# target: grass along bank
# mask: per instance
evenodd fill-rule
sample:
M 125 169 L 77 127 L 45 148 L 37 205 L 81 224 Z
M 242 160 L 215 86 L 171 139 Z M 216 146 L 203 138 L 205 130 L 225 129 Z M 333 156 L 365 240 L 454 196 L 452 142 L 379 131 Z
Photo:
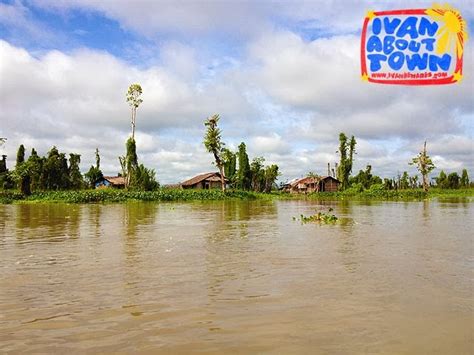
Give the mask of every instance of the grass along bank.
M 391 190 L 385 189 L 378 185 L 374 185 L 370 188 L 362 191 L 357 189 L 352 188 L 342 191 L 331 193 L 312 193 L 307 196 L 312 199 L 345 200 L 411 200 L 416 201 L 434 198 L 470 198 L 474 197 L 474 188 L 456 189 L 448 189 L 432 188 L 427 192 L 420 188 L 416 189 Z
M 75 190 L 35 192 L 31 195 L 26 197 L 17 191 L 0 191 L 0 204 L 15 203 L 55 202 L 78 203 L 99 203 L 103 202 L 116 203 L 131 201 L 202 201 L 238 199 L 243 200 L 268 199 L 303 199 L 326 200 L 363 200 L 367 199 L 376 200 L 423 200 L 431 198 L 474 198 L 474 188 L 460 189 L 445 189 L 433 188 L 427 193 L 420 189 L 394 190 L 388 190 L 381 188 L 372 188 L 362 191 L 350 188 L 344 191 L 332 193 L 292 194 L 280 192 L 265 193 L 237 190 L 229 190 L 225 192 L 216 189 L 210 190 L 203 190 L 161 189 L 146 192 L 142 191 L 109 189 L 89 190 Z
M 85 203 L 92 203 L 109 202 L 116 203 L 130 201 L 194 201 L 215 200 L 238 199 L 253 200 L 251 199 L 264 198 L 264 194 L 245 191 L 231 190 L 224 192 L 217 190 L 191 190 L 169 189 L 159 189 L 155 191 L 141 191 L 127 190 L 105 189 L 98 190 L 46 191 L 33 193 L 29 196 L 25 196 L 18 192 L 6 191 L 0 191 L 0 203 L 23 203 L 46 202 Z

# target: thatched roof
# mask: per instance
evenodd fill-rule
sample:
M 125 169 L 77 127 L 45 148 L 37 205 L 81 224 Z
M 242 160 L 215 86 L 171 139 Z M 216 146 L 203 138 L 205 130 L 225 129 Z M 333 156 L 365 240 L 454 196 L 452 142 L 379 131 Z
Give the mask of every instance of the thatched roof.
M 220 181 L 220 173 L 216 172 L 208 172 L 210 173 L 206 173 L 200 174 L 192 178 L 181 183 L 182 186 L 192 186 L 197 184 L 204 180 L 213 181 Z
M 307 177 L 294 179 L 289 181 L 286 185 L 287 186 L 295 187 L 299 185 L 300 184 L 316 184 L 320 182 L 318 181 L 323 181 L 329 179 L 331 179 L 337 182 L 339 182 L 340 181 L 331 176 L 321 176 L 319 177 Z
M 125 185 L 125 178 L 121 176 L 104 176 L 103 178 L 108 181 L 113 185 Z

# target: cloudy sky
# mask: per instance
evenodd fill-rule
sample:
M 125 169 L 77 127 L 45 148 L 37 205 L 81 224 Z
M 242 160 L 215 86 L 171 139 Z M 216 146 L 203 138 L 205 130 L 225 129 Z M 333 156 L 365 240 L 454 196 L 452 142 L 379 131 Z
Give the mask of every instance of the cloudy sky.
M 474 129 L 473 44 L 468 40 L 464 56 L 464 78 L 459 84 L 427 87 L 412 87 L 369 84 L 360 80 L 360 34 L 366 10 L 381 10 L 430 7 L 432 1 L 254 1 L 48 0 L 0 0 L 0 136 L 9 138 L 0 153 L 8 155 L 11 168 L 19 144 L 23 143 L 29 151 L 33 146 L 43 155 L 55 144 L 64 153 L 76 152 L 82 155 L 82 170 L 86 171 L 94 160 L 94 150 L 98 146 L 102 157 L 102 169 L 106 175 L 119 172 L 118 156 L 124 154 L 124 143 L 130 132 L 130 109 L 125 100 L 125 94 L 130 83 L 140 83 L 144 91 L 137 117 L 137 141 L 139 160 L 156 170 L 159 181 L 166 184 L 181 181 L 198 173 L 213 170 L 212 157 L 203 148 L 204 119 L 215 112 L 220 114 L 224 142 L 233 150 L 242 141 L 246 142 L 250 157 L 264 156 L 268 164 L 277 163 L 283 174 L 279 181 L 301 176 L 310 171 L 325 175 L 328 162 L 337 162 L 338 132 L 355 135 L 358 141 L 355 172 L 371 163 L 375 173 L 384 177 L 394 177 L 405 170 L 416 173 L 408 163 L 427 139 L 429 152 L 438 168 L 448 171 L 459 171 L 465 166 L 474 177 L 473 133 Z M 470 0 L 458 0 L 453 6 L 459 9 L 472 29 L 474 24 L 474 3 Z

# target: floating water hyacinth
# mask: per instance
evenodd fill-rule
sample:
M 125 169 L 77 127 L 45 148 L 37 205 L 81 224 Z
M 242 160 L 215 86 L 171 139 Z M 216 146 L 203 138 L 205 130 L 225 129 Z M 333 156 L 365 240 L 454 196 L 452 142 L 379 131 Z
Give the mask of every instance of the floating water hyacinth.
M 303 223 L 317 222 L 322 223 L 328 224 L 331 223 L 335 223 L 338 221 L 338 217 L 330 213 L 334 210 L 331 208 L 329 208 L 328 213 L 323 212 L 319 211 L 316 214 L 308 216 L 303 216 L 305 215 L 301 214 L 299 219 L 293 216 L 293 220 L 300 220 L 302 224 Z

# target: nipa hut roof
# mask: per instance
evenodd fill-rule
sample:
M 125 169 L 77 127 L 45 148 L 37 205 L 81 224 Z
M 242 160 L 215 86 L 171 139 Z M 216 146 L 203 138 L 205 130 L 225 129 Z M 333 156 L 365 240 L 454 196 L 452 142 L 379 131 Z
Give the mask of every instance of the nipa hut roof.
M 104 179 L 108 181 L 113 185 L 125 185 L 125 178 L 121 176 L 104 176 Z
M 216 172 L 209 172 L 211 173 L 206 173 L 200 174 L 188 180 L 185 181 L 180 185 L 185 186 L 191 186 L 196 184 L 204 180 L 217 181 L 220 181 L 220 174 Z M 216 179 L 214 180 L 214 175 L 216 175 Z M 208 178 L 212 178 L 212 180 L 210 179 Z

